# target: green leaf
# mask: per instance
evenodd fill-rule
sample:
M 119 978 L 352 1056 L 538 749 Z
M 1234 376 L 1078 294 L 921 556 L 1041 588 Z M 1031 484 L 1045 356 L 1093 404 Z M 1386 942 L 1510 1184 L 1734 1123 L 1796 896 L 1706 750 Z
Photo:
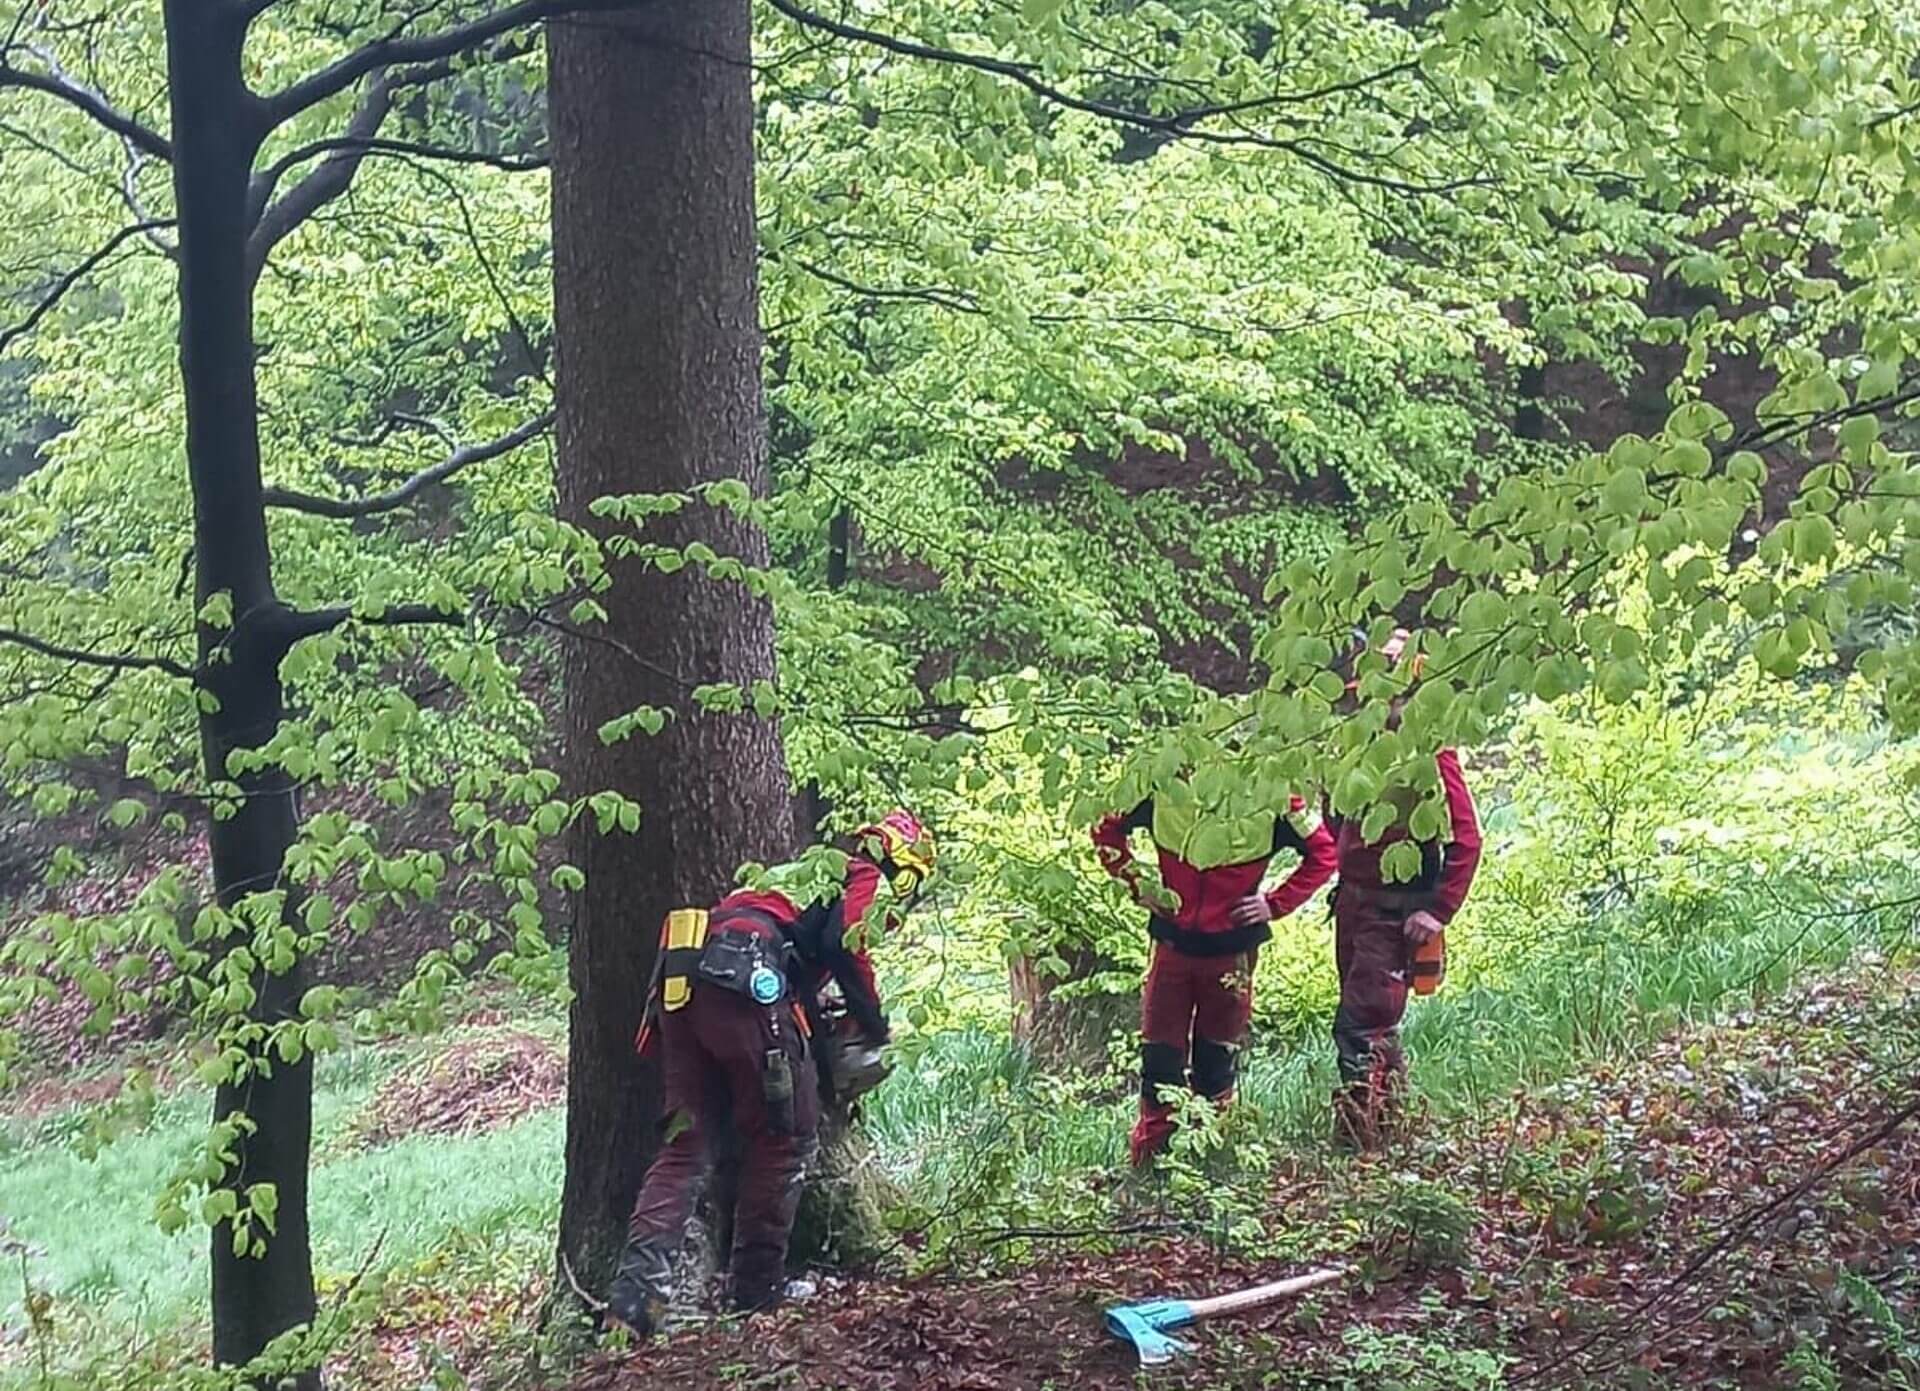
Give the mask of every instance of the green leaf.
M 1618 469 L 1609 477 L 1603 490 L 1602 499 L 1607 511 L 1613 515 L 1627 517 L 1638 517 L 1645 499 L 1647 480 L 1645 472 L 1636 467 Z
M 1880 422 L 1876 416 L 1868 414 L 1856 416 L 1846 421 L 1837 432 L 1837 442 L 1851 457 L 1861 457 L 1878 440 L 1880 433 Z
M 1900 364 L 1896 359 L 1882 358 L 1876 360 L 1858 382 L 1856 399 L 1861 402 L 1867 402 L 1891 395 L 1898 389 Z
M 1836 533 L 1832 522 L 1827 516 L 1810 515 L 1797 518 L 1783 525 L 1791 530 L 1791 548 L 1794 558 L 1801 563 L 1809 564 L 1830 559 L 1835 553 Z

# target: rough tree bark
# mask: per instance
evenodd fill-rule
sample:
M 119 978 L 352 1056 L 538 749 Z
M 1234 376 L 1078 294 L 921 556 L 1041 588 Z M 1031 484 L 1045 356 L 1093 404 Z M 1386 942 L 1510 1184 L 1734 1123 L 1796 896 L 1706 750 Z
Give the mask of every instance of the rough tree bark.
M 683 490 L 711 479 L 742 478 L 757 496 L 767 491 L 758 325 L 749 0 L 706 0 L 623 15 L 553 21 L 549 33 L 560 512 L 568 521 L 607 535 L 589 504 L 605 494 Z M 643 804 L 638 835 L 602 837 L 583 827 L 575 861 L 587 872 L 570 939 L 571 1017 L 568 1128 L 558 1254 L 581 1284 L 599 1289 L 609 1276 L 655 1137 L 659 1081 L 632 1050 L 661 920 L 670 907 L 715 902 L 745 860 L 772 861 L 792 854 L 794 820 L 778 727 L 753 715 L 701 715 L 687 699 L 691 683 L 769 679 L 775 671 L 771 606 L 737 583 L 712 581 L 692 564 L 670 575 L 615 559 L 604 634 L 627 651 L 590 641 L 571 642 L 565 671 L 567 770 L 575 796 L 611 786 Z M 649 538 L 678 546 L 698 539 L 755 567 L 769 563 L 765 535 L 734 514 L 697 505 L 648 525 Z M 676 711 L 662 734 L 605 746 L 596 731 L 642 702 Z
M 201 717 L 202 755 L 209 780 L 226 781 L 228 752 L 269 741 L 282 719 L 281 661 L 291 640 L 273 585 L 262 494 L 248 256 L 247 186 L 263 126 L 242 78 L 243 8 L 170 0 L 165 7 L 178 235 L 180 344 L 189 470 L 195 511 L 196 595 L 201 603 L 223 591 L 232 597 L 233 629 L 199 628 L 201 679 L 217 700 Z M 211 1234 L 212 1351 L 219 1364 L 244 1364 L 281 1332 L 312 1321 L 316 1310 L 306 1212 L 313 1084 L 310 1058 L 218 1087 L 214 1120 L 244 1110 L 256 1128 L 238 1142 L 238 1165 L 226 1175 L 225 1186 L 275 1185 L 278 1201 L 276 1230 L 258 1258 L 235 1255 L 230 1227 L 223 1221 Z M 224 907 L 274 887 L 297 830 L 292 794 L 272 778 L 248 777 L 235 815 L 207 821 L 217 898 Z M 306 983 L 303 965 L 282 974 L 257 973 L 253 1017 L 269 1024 L 295 1015 Z M 298 1384 L 317 1388 L 318 1372 L 308 1372 Z
M 1061 986 L 1086 979 L 1114 965 L 1088 945 L 1064 945 L 1058 950 L 1068 963 L 1069 975 L 1059 980 L 1044 972 L 1034 958 L 1019 955 L 1008 964 L 1012 1036 L 1042 1067 L 1067 1073 L 1096 1065 L 1106 1057 L 1108 1041 L 1116 1030 L 1137 1024 L 1138 997 L 1084 996 L 1061 1000 L 1055 995 Z

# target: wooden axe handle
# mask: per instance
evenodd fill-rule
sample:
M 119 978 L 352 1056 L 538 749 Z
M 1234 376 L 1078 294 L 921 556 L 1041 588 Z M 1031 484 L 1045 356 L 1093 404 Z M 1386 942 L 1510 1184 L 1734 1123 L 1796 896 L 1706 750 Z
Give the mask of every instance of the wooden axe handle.
M 1199 1320 L 1246 1311 L 1335 1282 L 1348 1272 L 1344 1269 L 1326 1269 L 1266 1284 L 1236 1293 L 1190 1301 L 1189 1306 L 1193 1319 Z

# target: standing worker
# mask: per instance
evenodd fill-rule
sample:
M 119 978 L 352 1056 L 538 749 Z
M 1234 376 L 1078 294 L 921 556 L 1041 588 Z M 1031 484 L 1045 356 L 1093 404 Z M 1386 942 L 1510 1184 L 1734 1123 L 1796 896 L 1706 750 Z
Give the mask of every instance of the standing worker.
M 1455 749 L 1440 749 L 1435 761 L 1448 813 L 1447 839 L 1418 843 L 1422 865 L 1412 881 L 1388 882 L 1381 863 L 1387 849 L 1410 838 L 1409 825 L 1416 796 L 1389 794 L 1398 811 L 1394 822 L 1373 842 L 1365 840 L 1360 819 L 1338 817 L 1328 805 L 1324 819 L 1334 832 L 1339 880 L 1333 896 L 1340 997 L 1332 1028 L 1341 1083 L 1334 1095 L 1335 1137 L 1343 1145 L 1366 1150 L 1379 1144 L 1398 1116 L 1405 1089 L 1405 1060 L 1398 1036 L 1410 988 L 1425 995 L 1437 987 L 1444 968 L 1444 931 L 1465 902 L 1481 855 L 1482 843 L 1476 812 Z M 1397 629 L 1380 650 L 1391 668 L 1398 663 L 1410 635 Z M 1387 729 L 1398 729 L 1405 694 L 1389 704 Z M 1421 660 L 1416 654 L 1409 668 L 1410 682 L 1419 680 Z M 1358 678 L 1348 681 L 1349 701 L 1357 694 Z
M 645 1052 L 657 1027 L 664 1077 L 663 1145 L 642 1185 L 608 1301 L 611 1315 L 643 1338 L 656 1330 L 672 1294 L 672 1262 L 711 1166 L 709 1142 L 729 1113 L 743 1152 L 731 1260 L 733 1307 L 744 1312 L 770 1307 L 784 1292 L 786 1256 L 805 1171 L 815 1151 L 819 1108 L 818 1081 L 808 1060 L 808 1040 L 821 989 L 832 979 L 867 1047 L 877 1050 L 889 1031 L 865 948 L 868 915 L 883 879 L 903 910 L 935 870 L 935 840 L 910 812 L 897 810 L 857 833 L 840 894 L 804 909 L 778 892 L 742 890 L 729 895 L 710 911 L 679 910 L 669 915 L 640 1043 Z
M 1251 1017 L 1253 976 L 1259 946 L 1271 938 L 1270 922 L 1299 908 L 1333 874 L 1334 843 L 1323 825 L 1302 833 L 1289 817 L 1271 810 L 1241 818 L 1208 818 L 1187 797 L 1180 806 L 1150 797 L 1125 815 L 1108 815 L 1091 833 L 1102 864 L 1150 914 L 1148 932 L 1154 943 L 1142 995 L 1142 1087 L 1139 1119 L 1129 1140 L 1132 1164 L 1146 1165 L 1174 1132 L 1172 1090 L 1188 1084 L 1193 1092 L 1224 1107 L 1235 1091 L 1238 1052 L 1243 1047 Z M 1143 880 L 1128 841 L 1131 832 L 1148 829 L 1156 848 L 1164 894 Z M 1292 873 L 1272 891 L 1260 892 L 1270 860 L 1284 848 L 1302 857 Z M 1299 815 L 1305 803 L 1293 797 L 1289 813 Z

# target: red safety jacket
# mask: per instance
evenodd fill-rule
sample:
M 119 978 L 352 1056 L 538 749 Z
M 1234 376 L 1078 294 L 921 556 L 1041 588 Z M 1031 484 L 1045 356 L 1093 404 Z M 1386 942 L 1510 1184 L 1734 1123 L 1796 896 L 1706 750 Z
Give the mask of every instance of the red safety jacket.
M 871 1040 L 884 1041 L 889 1033 L 863 931 L 848 934 L 848 924 L 878 934 L 882 924 L 864 922 L 881 882 L 880 868 L 857 855 L 849 860 L 842 892 L 833 899 L 802 909 L 783 894 L 770 891 L 739 890 L 727 896 L 711 911 L 711 930 L 720 930 L 730 914 L 757 914 L 770 918 L 794 951 L 794 987 L 803 994 L 817 994 L 829 977 L 838 983 L 850 1016 Z
M 1335 866 L 1335 842 L 1323 824 L 1303 836 L 1284 815 L 1234 827 L 1234 833 L 1213 837 L 1222 843 L 1203 851 L 1204 838 L 1195 820 L 1182 824 L 1169 814 L 1157 815 L 1151 797 L 1126 815 L 1109 815 L 1094 827 L 1092 837 L 1104 868 L 1139 894 L 1139 870 L 1127 838 L 1133 830 L 1148 829 L 1154 838 L 1162 882 L 1179 899 L 1171 914 L 1154 911 L 1149 923 L 1150 936 L 1192 956 L 1231 956 L 1270 939 L 1270 925 L 1236 926 L 1229 915 L 1234 904 L 1259 891 L 1271 859 L 1283 849 L 1294 849 L 1302 859 L 1290 875 L 1265 895 L 1272 917 L 1282 917 L 1300 907 L 1331 877 Z M 1290 813 L 1302 811 L 1305 802 L 1296 797 L 1291 800 Z
M 1413 893 L 1425 895 L 1425 909 L 1445 924 L 1455 916 L 1467 897 L 1483 848 L 1476 810 L 1455 750 L 1445 748 L 1435 758 L 1445 794 L 1451 824 L 1447 841 L 1422 843 L 1422 869 L 1414 881 L 1388 882 L 1381 869 L 1382 855 L 1391 846 L 1410 838 L 1404 821 L 1390 828 L 1373 844 L 1365 843 L 1359 820 L 1337 817 L 1326 807 L 1325 821 L 1334 828 L 1340 886 L 1338 894 Z

